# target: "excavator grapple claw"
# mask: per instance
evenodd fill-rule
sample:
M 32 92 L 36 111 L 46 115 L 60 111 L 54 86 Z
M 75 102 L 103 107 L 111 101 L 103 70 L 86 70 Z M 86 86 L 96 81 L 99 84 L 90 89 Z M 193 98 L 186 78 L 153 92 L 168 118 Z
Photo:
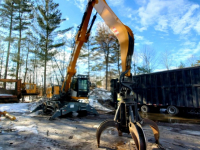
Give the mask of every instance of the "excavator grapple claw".
M 157 125 L 155 122 L 149 119 L 143 119 L 142 123 L 143 121 L 142 126 L 149 125 L 151 128 L 153 132 L 155 139 L 156 144 L 159 144 L 159 135 L 160 135 L 158 126 Z
M 140 124 L 137 122 L 138 123 L 134 123 L 130 122 L 129 125 L 129 130 L 132 137 L 134 141 L 137 148 L 137 150 L 146 150 L 146 140 L 145 135 Z
M 98 149 L 100 145 L 100 140 L 101 134 L 106 128 L 111 127 L 116 127 L 118 130 L 117 126 L 117 122 L 112 120 L 105 120 L 107 121 L 103 121 L 99 126 L 97 129 L 96 135 L 97 141 L 97 145 Z

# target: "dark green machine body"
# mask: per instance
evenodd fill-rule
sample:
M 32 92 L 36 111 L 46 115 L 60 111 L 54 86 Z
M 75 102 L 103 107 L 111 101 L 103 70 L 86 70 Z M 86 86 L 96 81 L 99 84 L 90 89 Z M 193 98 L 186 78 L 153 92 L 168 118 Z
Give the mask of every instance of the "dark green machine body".
M 98 115 L 97 111 L 91 106 L 87 103 L 82 102 L 77 99 L 81 98 L 87 98 L 89 91 L 89 85 L 88 76 L 86 75 L 76 75 L 78 76 L 74 77 L 72 81 L 70 90 L 66 93 L 62 93 L 58 96 L 53 96 L 52 99 L 46 101 L 41 104 L 32 111 L 33 112 L 37 111 L 38 110 L 43 110 L 43 113 L 52 115 L 50 118 L 50 120 L 54 119 L 57 117 L 69 114 L 69 113 L 76 112 L 80 115 L 81 115 L 89 114 Z

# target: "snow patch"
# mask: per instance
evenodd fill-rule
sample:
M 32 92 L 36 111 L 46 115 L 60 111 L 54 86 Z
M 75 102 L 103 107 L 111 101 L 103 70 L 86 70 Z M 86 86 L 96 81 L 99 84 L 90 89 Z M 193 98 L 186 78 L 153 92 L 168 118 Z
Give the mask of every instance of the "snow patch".
M 89 104 L 97 110 L 105 111 L 110 112 L 114 110 L 112 110 L 107 108 L 102 105 L 98 102 L 98 100 L 93 99 L 89 99 Z
M 89 99 L 106 100 L 111 100 L 111 92 L 108 91 L 104 89 L 98 88 L 96 88 L 94 89 L 88 93 Z
M 36 134 L 38 134 L 37 126 L 35 125 L 32 125 L 28 126 L 14 126 L 13 129 L 17 130 L 19 132 L 30 132 Z
M 1 112 L 5 111 L 10 112 L 14 112 L 21 113 L 30 112 L 29 107 L 30 104 L 28 103 L 13 103 L 9 104 L 0 104 L 0 110 Z

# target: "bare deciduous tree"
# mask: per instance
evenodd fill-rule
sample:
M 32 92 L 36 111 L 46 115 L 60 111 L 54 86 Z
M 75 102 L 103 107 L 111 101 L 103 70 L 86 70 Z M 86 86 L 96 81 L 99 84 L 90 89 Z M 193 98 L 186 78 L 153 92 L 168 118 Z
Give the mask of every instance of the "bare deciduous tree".
M 173 62 L 174 56 L 173 58 L 172 52 L 171 54 L 168 50 L 164 50 L 166 51 L 162 52 L 161 56 L 161 60 L 160 61 L 163 66 L 168 70 L 170 70 L 170 68 L 173 64 L 174 60 Z
M 197 62 L 199 57 L 197 56 L 191 55 L 187 60 L 186 62 L 187 66 L 192 66 L 190 67 L 196 66 L 199 64 Z
M 145 73 L 150 73 L 157 67 L 158 63 L 157 63 L 158 61 L 157 56 L 155 50 L 148 45 L 144 45 L 140 52 L 140 57 L 142 60 L 142 67 L 144 71 L 145 69 Z
M 102 53 L 104 57 L 103 63 L 105 64 L 106 76 L 106 90 L 108 86 L 108 77 L 109 65 L 111 62 L 111 56 L 113 52 L 114 43 L 116 42 L 114 34 L 111 32 L 108 26 L 105 25 L 107 24 L 102 23 L 100 24 L 98 24 L 97 31 L 95 38 L 95 43 L 94 43 L 95 45 L 93 49 L 94 50 L 98 52 L 100 56 Z

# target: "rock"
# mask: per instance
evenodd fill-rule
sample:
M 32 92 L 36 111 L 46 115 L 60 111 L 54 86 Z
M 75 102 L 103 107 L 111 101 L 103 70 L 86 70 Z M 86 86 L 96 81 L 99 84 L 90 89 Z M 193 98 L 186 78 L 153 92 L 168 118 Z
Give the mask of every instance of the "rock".
M 47 130 L 47 136 L 49 136 L 49 130 Z

